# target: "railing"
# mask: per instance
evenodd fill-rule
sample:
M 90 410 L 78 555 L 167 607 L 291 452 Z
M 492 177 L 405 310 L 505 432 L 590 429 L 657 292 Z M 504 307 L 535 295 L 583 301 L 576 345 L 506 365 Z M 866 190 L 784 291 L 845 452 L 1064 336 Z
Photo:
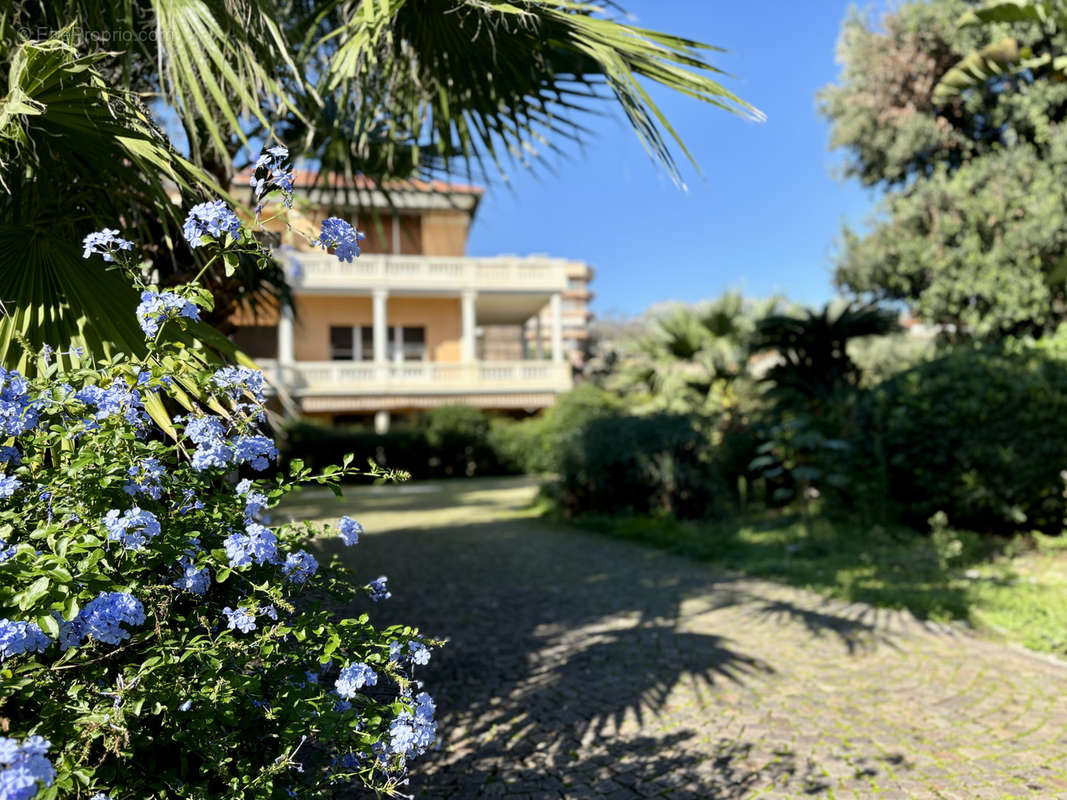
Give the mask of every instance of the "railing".
M 284 366 L 272 361 L 260 360 L 260 364 L 265 372 L 294 394 L 304 396 L 318 394 L 378 394 L 463 393 L 509 391 L 564 392 L 572 386 L 570 364 L 544 361 L 414 362 L 379 364 L 368 362 L 329 361 L 325 362 L 297 362 Z
M 334 256 L 324 253 L 289 250 L 277 254 L 290 265 L 290 284 L 296 289 L 340 290 L 390 288 L 421 290 L 460 290 L 464 289 L 542 291 L 562 291 L 567 287 L 566 261 L 542 257 L 515 258 L 507 257 L 485 258 L 386 255 L 378 254 L 365 254 L 351 262 L 341 262 Z

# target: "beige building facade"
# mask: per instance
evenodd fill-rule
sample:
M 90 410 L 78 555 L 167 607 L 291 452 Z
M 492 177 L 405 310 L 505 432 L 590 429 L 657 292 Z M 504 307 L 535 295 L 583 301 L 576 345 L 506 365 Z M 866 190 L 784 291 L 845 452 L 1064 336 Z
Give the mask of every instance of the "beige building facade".
M 297 192 L 311 201 L 290 216 L 295 233 L 275 224 L 280 239 L 275 254 L 286 266 L 295 306 L 282 312 L 262 309 L 255 318 L 238 315 L 233 340 L 261 364 L 291 412 L 331 422 L 373 421 L 377 430 L 385 430 L 393 417 L 443 404 L 460 403 L 517 414 L 533 413 L 552 404 L 557 396 L 571 387 L 578 343 L 587 335 L 590 268 L 581 262 L 543 256 L 479 258 L 466 256 L 467 235 L 483 191 L 476 187 L 412 182 L 389 186 L 387 194 L 357 185 Z M 316 236 L 323 215 L 346 217 L 367 235 L 361 256 L 348 264 L 307 245 L 307 238 Z M 567 305 L 576 299 L 584 301 L 580 314 Z M 297 186 L 311 178 L 298 172 Z

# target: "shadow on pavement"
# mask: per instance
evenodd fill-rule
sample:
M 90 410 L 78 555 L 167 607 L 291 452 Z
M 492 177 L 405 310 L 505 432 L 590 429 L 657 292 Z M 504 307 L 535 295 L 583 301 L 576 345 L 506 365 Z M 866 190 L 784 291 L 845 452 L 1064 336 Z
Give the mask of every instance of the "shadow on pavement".
M 710 597 L 713 606 L 753 602 L 732 577 L 709 570 L 672 570 L 665 554 L 616 543 L 606 550 L 587 534 L 558 530 L 532 520 L 507 520 L 439 529 L 399 530 L 364 537 L 358 547 L 343 551 L 332 541 L 321 542 L 324 550 L 340 553 L 360 577 L 387 573 L 394 597 L 386 603 L 350 609 L 370 612 L 376 626 L 400 622 L 418 626 L 426 634 L 450 639 L 419 676 L 438 701 L 440 748 L 426 755 L 415 769 L 410 790 L 421 798 L 514 797 L 643 797 L 742 798 L 758 787 L 788 785 L 796 794 L 820 795 L 828 786 L 810 764 L 800 764 L 789 749 L 760 754 L 742 733 L 727 741 L 711 704 L 678 712 L 668 707 L 675 687 L 688 684 L 691 696 L 774 677 L 774 666 L 741 651 L 728 637 L 683 631 L 682 602 L 691 597 Z M 779 604 L 767 604 L 761 614 L 799 616 L 808 628 L 830 630 L 852 648 L 871 634 L 867 623 Z

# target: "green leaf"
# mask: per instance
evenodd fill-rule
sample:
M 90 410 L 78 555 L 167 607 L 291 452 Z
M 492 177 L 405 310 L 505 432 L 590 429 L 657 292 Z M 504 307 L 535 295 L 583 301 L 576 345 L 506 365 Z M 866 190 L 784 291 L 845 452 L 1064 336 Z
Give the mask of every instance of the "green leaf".
M 32 606 L 46 595 L 50 585 L 50 580 L 46 577 L 42 576 L 35 581 L 23 592 L 16 595 L 18 607 L 22 610 L 26 610 Z

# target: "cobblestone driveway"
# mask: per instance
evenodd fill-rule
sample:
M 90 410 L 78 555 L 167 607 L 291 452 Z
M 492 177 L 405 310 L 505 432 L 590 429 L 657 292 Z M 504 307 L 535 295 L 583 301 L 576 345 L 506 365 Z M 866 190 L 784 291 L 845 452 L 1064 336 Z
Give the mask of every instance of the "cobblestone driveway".
M 903 615 L 829 603 L 807 592 L 723 573 L 700 563 L 592 534 L 554 528 L 521 512 L 533 489 L 523 480 L 359 490 L 336 507 L 317 501 L 318 514 L 352 512 L 369 532 L 347 555 L 363 576 L 388 574 L 394 598 L 371 611 L 377 623 L 404 621 L 451 640 L 422 674 L 439 705 L 441 747 L 420 761 L 410 788 L 419 798 L 756 798 L 1067 798 L 1067 668 L 955 631 L 925 626 Z

